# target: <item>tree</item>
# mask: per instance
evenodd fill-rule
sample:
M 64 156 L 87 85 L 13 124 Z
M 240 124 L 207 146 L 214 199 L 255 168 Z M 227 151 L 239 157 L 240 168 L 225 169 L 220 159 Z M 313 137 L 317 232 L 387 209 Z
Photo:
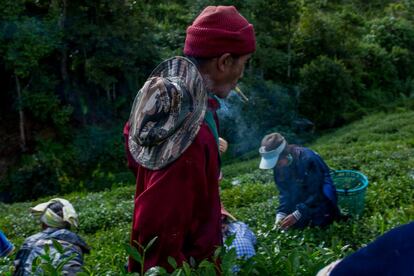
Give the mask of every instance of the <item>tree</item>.
M 149 14 L 149 6 L 141 1 L 118 1 L 103 0 L 99 1 L 68 1 L 66 9 L 66 18 L 64 26 L 64 43 L 68 48 L 68 59 L 67 64 L 70 81 L 70 96 L 67 101 L 74 107 L 74 117 L 86 124 L 89 119 L 92 123 L 105 121 L 120 109 L 129 109 L 129 102 L 155 64 L 159 62 L 158 47 L 155 42 L 154 29 L 154 24 Z
M 25 117 L 23 107 L 23 99 L 22 95 L 31 85 L 35 71 L 40 69 L 40 61 L 53 51 L 56 46 L 56 42 L 53 29 L 50 29 L 47 23 L 37 19 L 24 16 L 17 16 L 15 20 L 7 22 L 4 27 L 5 33 L 9 35 L 3 41 L 5 42 L 4 49 L 5 53 L 4 60 L 6 67 L 13 73 L 15 81 L 17 104 L 17 108 L 19 113 L 20 143 L 22 152 L 26 150 Z
M 352 101 L 349 95 L 352 95 L 352 80 L 349 73 L 341 61 L 332 59 L 325 56 L 321 56 L 304 66 L 300 71 L 300 84 L 301 92 L 299 96 L 299 112 L 314 121 L 318 127 L 322 128 L 333 127 L 341 123 L 343 113 Z
M 294 34 L 297 28 L 297 23 L 299 19 L 301 5 L 301 1 L 295 0 L 279 0 L 275 1 L 263 0 L 248 0 L 246 4 L 246 12 L 251 18 L 256 30 L 258 49 L 254 56 L 254 64 L 256 68 L 263 72 L 264 78 L 280 81 L 287 83 L 292 82 L 292 65 L 294 57 L 294 53 L 292 45 Z

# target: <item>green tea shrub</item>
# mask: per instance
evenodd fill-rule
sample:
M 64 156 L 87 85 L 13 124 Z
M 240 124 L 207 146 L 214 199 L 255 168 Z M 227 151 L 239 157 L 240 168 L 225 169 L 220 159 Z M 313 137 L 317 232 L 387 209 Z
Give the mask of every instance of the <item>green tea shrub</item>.
M 227 187 L 222 189 L 222 200 L 227 209 L 238 219 L 248 224 L 257 237 L 256 256 L 241 270 L 240 275 L 315 275 L 318 270 L 332 261 L 344 257 L 372 241 L 380 235 L 397 226 L 414 220 L 413 190 L 414 170 L 414 126 L 411 122 L 414 115 L 414 111 L 403 108 L 390 113 L 384 112 L 367 116 L 334 132 L 326 134 L 308 146 L 320 154 L 332 169 L 356 169 L 366 174 L 370 182 L 366 194 L 364 212 L 360 218 L 337 222 L 325 228 L 310 228 L 288 231 L 272 230 L 278 204 L 277 191 L 273 183 L 272 172 L 258 170 L 259 158 L 248 160 L 233 165 L 229 164 L 223 168 Z M 72 202 L 79 214 L 80 224 L 79 234 L 92 246 L 91 254 L 85 256 L 86 275 L 126 275 L 124 268 L 128 255 L 124 247 L 129 242 L 135 186 L 123 186 L 115 189 L 102 191 L 97 193 L 77 192 L 63 196 Z M 49 197 L 38 201 L 10 204 L 0 204 L 0 223 L 2 229 L 14 244 L 18 248 L 25 238 L 38 231 L 40 227 L 29 215 L 28 208 L 49 199 Z M 200 270 L 189 262 L 187 267 L 176 267 L 182 274 L 199 275 Z M 0 259 L 0 272 L 7 275 L 12 265 L 11 259 Z M 240 264 L 229 255 L 227 267 Z M 203 269 L 212 264 L 204 262 Z
M 247 173 L 252 173 L 257 170 L 258 166 L 260 162 L 260 159 L 256 158 L 242 162 L 233 163 L 226 165 L 224 165 L 222 169 L 224 178 L 225 181 L 229 180 L 234 177 L 240 176 Z M 259 157 L 257 152 L 255 151 L 257 155 L 256 157 Z
M 263 184 L 256 182 L 251 183 L 237 184 L 238 185 L 221 191 L 221 198 L 225 206 L 230 209 L 234 209 L 247 206 L 253 203 L 265 201 L 276 193 L 276 189 L 274 185 L 270 183 Z M 243 181 L 243 179 L 237 179 L 237 181 Z

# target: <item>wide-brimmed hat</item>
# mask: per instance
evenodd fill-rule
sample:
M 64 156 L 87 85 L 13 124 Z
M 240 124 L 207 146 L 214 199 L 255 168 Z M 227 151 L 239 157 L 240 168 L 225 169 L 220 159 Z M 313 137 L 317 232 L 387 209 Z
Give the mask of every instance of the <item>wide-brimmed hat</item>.
M 154 170 L 163 168 L 175 160 L 191 145 L 197 134 L 206 112 L 208 95 L 201 75 L 196 66 L 189 59 L 182 57 L 174 57 L 163 62 L 155 68 L 141 89 L 137 94 L 133 104 L 129 120 L 129 149 L 134 159 L 143 167 Z
M 261 161 L 259 167 L 261 169 L 270 169 L 274 168 L 277 163 L 279 156 L 285 148 L 287 143 L 285 139 L 281 134 L 277 133 L 272 133 L 267 135 L 262 139 L 261 146 L 259 149 L 259 153 L 261 154 Z

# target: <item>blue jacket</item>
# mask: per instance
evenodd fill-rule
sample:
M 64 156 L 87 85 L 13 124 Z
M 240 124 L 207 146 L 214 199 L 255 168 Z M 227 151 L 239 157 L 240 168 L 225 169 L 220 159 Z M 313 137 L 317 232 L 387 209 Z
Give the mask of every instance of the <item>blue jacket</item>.
M 27 238 L 17 253 L 14 263 L 16 268 L 14 275 L 19 276 L 33 275 L 32 266 L 33 261 L 38 257 L 45 254 L 45 245 L 47 244 L 50 249 L 50 256 L 53 260 L 53 265 L 58 266 L 63 261 L 73 255 L 74 257 L 63 266 L 62 275 L 75 275 L 77 273 L 82 271 L 83 261 L 83 253 L 89 253 L 89 247 L 83 240 L 83 239 L 76 234 L 66 229 L 48 228 L 38 233 Z M 64 249 L 64 253 L 60 254 L 53 245 L 52 239 L 53 239 L 60 243 Z M 45 273 L 38 267 L 34 274 L 37 275 Z
M 328 166 L 326 164 L 318 154 L 308 148 L 296 146 L 292 146 L 290 154 L 287 156 L 290 160 L 289 164 L 282 166 L 278 164 L 274 169 L 274 176 L 275 182 L 279 191 L 279 205 L 276 212 L 288 215 L 296 211 L 300 212 L 300 219 L 294 226 L 300 228 L 308 225 L 315 226 L 323 226 L 330 223 L 339 216 L 339 210 L 337 206 L 337 199 L 336 190 L 333 183 Z
M 0 231 L 0 257 L 4 257 L 10 254 L 14 248 L 13 244 L 9 241 L 3 233 L 4 232 Z
M 360 276 L 376 276 L 380 275 L 387 276 L 392 276 L 396 275 L 401 276 L 409 276 L 414 275 L 414 222 L 403 225 L 391 230 L 378 238 L 374 242 L 370 243 L 365 247 L 360 249 L 347 257 L 337 264 L 335 268 L 331 272 L 330 276 L 343 276 L 347 275 Z

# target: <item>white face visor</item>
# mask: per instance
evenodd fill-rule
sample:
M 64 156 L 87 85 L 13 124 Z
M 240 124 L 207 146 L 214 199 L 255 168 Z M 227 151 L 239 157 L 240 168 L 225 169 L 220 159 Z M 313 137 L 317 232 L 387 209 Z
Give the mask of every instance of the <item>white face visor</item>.
M 282 153 L 286 146 L 286 141 L 284 140 L 275 150 L 269 151 L 265 151 L 265 147 L 260 147 L 259 152 L 261 155 L 261 161 L 259 167 L 261 169 L 270 169 L 274 168 L 277 163 L 280 154 Z

